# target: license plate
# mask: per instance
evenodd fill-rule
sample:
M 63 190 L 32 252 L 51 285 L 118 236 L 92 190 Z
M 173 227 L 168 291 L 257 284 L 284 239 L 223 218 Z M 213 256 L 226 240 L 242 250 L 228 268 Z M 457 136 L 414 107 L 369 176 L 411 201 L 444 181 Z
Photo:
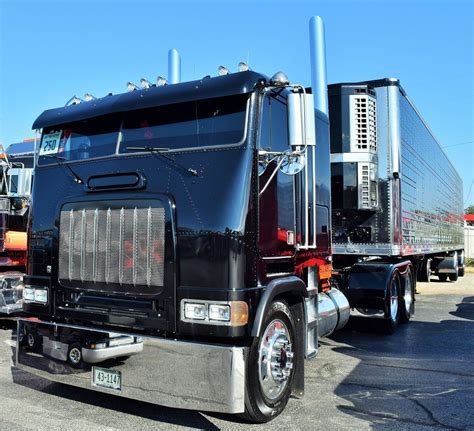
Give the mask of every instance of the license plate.
M 122 385 L 121 372 L 103 368 L 97 367 L 92 367 L 92 385 L 94 386 L 106 388 L 121 391 Z

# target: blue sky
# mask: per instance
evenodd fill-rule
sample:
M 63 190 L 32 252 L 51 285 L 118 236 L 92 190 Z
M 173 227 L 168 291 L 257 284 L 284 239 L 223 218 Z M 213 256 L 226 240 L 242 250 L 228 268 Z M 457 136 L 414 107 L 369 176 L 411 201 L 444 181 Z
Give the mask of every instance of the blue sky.
M 31 124 L 44 109 L 63 105 L 72 96 L 90 92 L 97 96 L 125 91 L 126 81 L 138 82 L 142 76 L 154 81 L 157 75 L 167 75 L 167 50 L 176 47 L 182 56 L 182 80 L 198 79 L 208 74 L 215 75 L 219 63 L 236 71 L 239 60 L 248 60 L 252 69 L 270 75 L 279 70 L 285 71 L 293 82 L 310 85 L 309 62 L 308 21 L 311 15 L 322 15 L 326 25 L 328 77 L 330 83 L 390 77 L 397 77 L 443 146 L 464 180 L 465 205 L 474 204 L 474 77 L 473 2 L 469 0 L 329 1 L 172 1 L 68 0 L 44 1 L 0 0 L 0 143 L 9 144 L 32 136 Z

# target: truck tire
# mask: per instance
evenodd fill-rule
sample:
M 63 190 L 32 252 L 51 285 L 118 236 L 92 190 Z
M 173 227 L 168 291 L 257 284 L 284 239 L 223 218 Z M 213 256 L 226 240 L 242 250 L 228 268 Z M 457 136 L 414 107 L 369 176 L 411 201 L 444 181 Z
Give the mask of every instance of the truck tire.
M 462 251 L 458 252 L 458 275 L 459 277 L 463 277 L 465 273 L 465 252 L 464 250 L 460 250 Z
M 293 346 L 296 341 L 296 330 L 294 319 L 287 304 L 282 301 L 275 301 L 270 306 L 263 321 L 261 334 L 253 340 L 249 353 L 247 364 L 245 404 L 245 413 L 239 416 L 248 421 L 259 423 L 267 422 L 279 415 L 285 408 L 291 395 L 294 372 L 299 358 L 294 354 L 295 350 Z
M 34 332 L 30 332 L 28 331 L 25 335 L 25 343 L 29 350 L 33 351 L 34 352 L 40 352 L 42 347 L 42 341 L 39 335 Z
M 415 300 L 414 296 L 415 290 L 415 284 L 412 268 L 408 268 L 408 272 L 405 279 L 403 296 L 400 296 L 400 323 L 407 323 L 410 319 L 414 311 Z
M 77 342 L 70 345 L 68 351 L 67 356 L 67 360 L 68 364 L 74 368 L 78 369 L 82 368 L 83 364 L 82 353 L 82 345 Z
M 400 301 L 399 298 L 401 289 L 400 288 L 400 277 L 398 271 L 395 271 L 390 281 L 387 291 L 386 299 L 385 324 L 385 333 L 389 335 L 394 333 L 398 325 L 400 318 L 400 309 L 399 305 Z
M 444 273 L 440 274 L 438 274 L 439 280 L 442 282 L 446 282 L 448 278 L 448 275 Z
M 431 269 L 431 264 L 432 260 L 431 258 L 427 258 L 422 260 L 421 266 L 418 273 L 418 281 L 425 282 L 430 282 L 432 272 Z
M 449 280 L 454 282 L 458 280 L 459 272 L 459 268 L 458 271 L 455 273 L 449 274 Z

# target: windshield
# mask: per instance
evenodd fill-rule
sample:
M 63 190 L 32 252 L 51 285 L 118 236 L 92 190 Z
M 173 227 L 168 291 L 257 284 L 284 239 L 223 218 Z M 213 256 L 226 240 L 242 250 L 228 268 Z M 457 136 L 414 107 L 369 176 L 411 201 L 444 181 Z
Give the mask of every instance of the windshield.
M 247 95 L 240 95 L 195 101 L 128 112 L 124 114 L 120 152 L 126 152 L 128 147 L 154 147 L 174 149 L 190 148 L 236 144 L 244 139 Z
M 43 135 L 39 155 L 39 163 L 44 164 L 57 163 L 56 157 L 68 161 L 86 159 L 110 155 L 114 154 L 117 146 L 121 118 L 117 113 L 116 114 L 98 117 L 64 125 L 47 128 L 43 131 Z
M 245 136 L 248 94 L 193 101 L 138 110 L 98 117 L 64 125 L 46 128 L 43 134 L 39 156 L 39 164 L 57 163 L 57 159 L 68 161 L 94 158 L 116 154 L 115 153 L 120 138 L 119 153 L 131 154 L 129 147 L 142 148 L 164 148 L 172 150 L 199 148 L 214 146 L 238 144 L 242 142 Z

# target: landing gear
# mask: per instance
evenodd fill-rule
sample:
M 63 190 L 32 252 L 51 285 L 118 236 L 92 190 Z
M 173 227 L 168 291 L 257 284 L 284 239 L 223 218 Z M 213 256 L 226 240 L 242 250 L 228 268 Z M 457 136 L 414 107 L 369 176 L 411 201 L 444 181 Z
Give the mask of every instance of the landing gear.
M 292 315 L 286 303 L 278 301 L 271 304 L 263 323 L 261 335 L 253 341 L 249 354 L 249 359 L 247 363 L 247 384 L 244 419 L 254 422 L 267 422 L 282 412 L 288 402 L 291 393 L 295 367 L 298 359 L 295 350 L 294 344 L 296 340 L 295 325 Z

